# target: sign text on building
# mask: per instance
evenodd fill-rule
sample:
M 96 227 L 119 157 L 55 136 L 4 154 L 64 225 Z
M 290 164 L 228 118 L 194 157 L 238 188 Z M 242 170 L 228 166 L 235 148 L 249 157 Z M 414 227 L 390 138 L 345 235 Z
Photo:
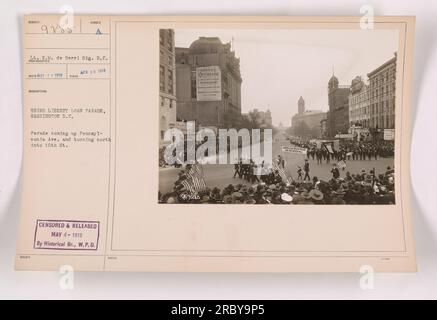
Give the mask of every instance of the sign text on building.
M 222 97 L 221 82 L 221 69 L 217 66 L 210 66 L 206 67 L 200 67 L 196 68 L 196 85 L 197 101 L 221 101 Z

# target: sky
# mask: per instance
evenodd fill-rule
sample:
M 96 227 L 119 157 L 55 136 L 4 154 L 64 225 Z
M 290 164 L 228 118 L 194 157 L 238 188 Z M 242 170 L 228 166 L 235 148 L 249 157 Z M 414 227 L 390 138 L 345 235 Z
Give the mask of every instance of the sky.
M 272 112 L 273 124 L 277 126 L 280 122 L 287 127 L 291 125 L 291 118 L 297 111 L 297 102 L 300 96 L 304 97 L 306 109 L 328 110 L 328 103 L 327 84 L 333 73 L 339 80 L 340 84 L 349 85 L 356 76 L 361 76 L 366 79 L 368 73 L 392 58 L 398 50 L 399 42 L 399 32 L 395 30 L 382 30 L 300 29 L 266 29 L 262 30 L 246 29 L 175 29 L 175 47 L 189 47 L 191 43 L 201 36 L 210 37 L 215 36 L 220 38 L 223 43 L 232 41 L 232 46 L 235 52 L 236 56 L 240 58 L 240 68 L 243 81 L 241 89 L 242 103 L 242 113 L 256 108 L 263 111 L 268 109 Z

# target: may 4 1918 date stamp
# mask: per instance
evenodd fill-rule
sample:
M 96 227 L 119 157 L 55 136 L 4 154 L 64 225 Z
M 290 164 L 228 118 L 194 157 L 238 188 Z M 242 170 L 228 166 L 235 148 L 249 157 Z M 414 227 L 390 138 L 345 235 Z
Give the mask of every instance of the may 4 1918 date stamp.
M 98 250 L 100 222 L 96 221 L 55 220 L 37 220 L 36 224 L 34 240 L 34 249 L 61 250 Z

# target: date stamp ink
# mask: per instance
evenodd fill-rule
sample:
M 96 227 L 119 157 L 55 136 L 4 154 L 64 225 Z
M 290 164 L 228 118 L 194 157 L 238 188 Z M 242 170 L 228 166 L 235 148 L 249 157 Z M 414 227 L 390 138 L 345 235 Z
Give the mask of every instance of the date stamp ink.
M 100 222 L 96 221 L 57 220 L 38 220 L 36 222 L 34 241 L 34 249 L 59 250 L 75 250 L 94 251 L 98 250 Z

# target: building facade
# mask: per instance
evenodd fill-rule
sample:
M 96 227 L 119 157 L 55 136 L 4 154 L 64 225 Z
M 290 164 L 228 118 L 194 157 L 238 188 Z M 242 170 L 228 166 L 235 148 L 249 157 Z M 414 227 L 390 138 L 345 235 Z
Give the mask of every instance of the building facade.
M 346 85 L 339 85 L 338 79 L 333 75 L 328 83 L 328 98 L 329 108 L 328 129 L 329 137 L 333 137 L 339 133 L 347 133 L 349 126 L 349 102 L 350 86 Z
M 327 138 L 329 135 L 328 128 L 329 128 L 328 124 L 329 112 L 327 112 L 327 116 L 326 118 L 321 120 L 320 125 L 321 129 L 321 137 L 323 138 Z
M 222 43 L 218 37 L 201 37 L 192 43 L 189 48 L 176 48 L 176 94 L 178 103 L 177 114 L 177 120 L 194 121 L 200 125 L 221 128 L 232 127 L 233 122 L 241 116 L 241 86 L 242 80 L 240 70 L 240 61 L 235 55 L 230 43 Z M 219 96 L 212 99 L 206 100 L 198 96 L 199 90 L 198 86 L 199 68 L 204 68 L 207 67 L 219 67 Z
M 311 131 L 321 133 L 321 121 L 327 118 L 327 113 L 320 110 L 306 110 L 305 106 L 305 102 L 302 96 L 298 99 L 298 113 L 293 116 L 291 122 L 292 130 L 296 131 L 304 123 L 307 129 Z
M 396 65 L 397 55 L 395 52 L 395 56 L 391 59 L 368 74 L 369 82 L 370 115 L 369 122 L 369 127 L 376 129 L 393 129 L 395 125 L 395 103 L 396 81 Z
M 370 126 L 370 93 L 369 86 L 364 82 L 362 78 L 358 76 L 351 83 L 349 101 L 349 123 L 350 127 L 359 126 L 367 128 Z
M 160 29 L 160 49 L 159 84 L 160 85 L 159 92 L 159 114 L 160 120 L 159 124 L 160 136 L 160 145 L 163 144 L 164 135 L 166 130 L 175 126 L 177 113 L 176 109 L 176 99 L 175 52 L 174 31 L 171 29 Z

